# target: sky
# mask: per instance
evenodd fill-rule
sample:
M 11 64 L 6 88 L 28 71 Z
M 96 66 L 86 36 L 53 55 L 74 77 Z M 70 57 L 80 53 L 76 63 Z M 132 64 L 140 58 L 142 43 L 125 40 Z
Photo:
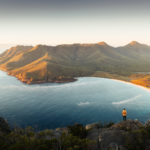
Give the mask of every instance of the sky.
M 35 45 L 39 44 L 54 45 L 64 44 L 83 43 L 97 43 L 103 41 L 112 46 L 123 46 L 133 41 L 137 41 L 144 44 L 150 45 L 150 10 L 149 8 L 150 4 L 150 0 L 0 0 L 0 44 L 21 45 Z

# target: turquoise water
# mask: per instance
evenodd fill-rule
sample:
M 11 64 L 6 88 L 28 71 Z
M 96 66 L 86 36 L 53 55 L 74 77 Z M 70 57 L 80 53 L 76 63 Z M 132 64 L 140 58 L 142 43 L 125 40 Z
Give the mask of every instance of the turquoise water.
M 91 123 L 102 121 L 109 121 L 118 122 L 122 120 L 122 115 L 121 113 L 123 108 L 126 108 L 127 112 L 127 119 L 138 119 L 141 121 L 145 121 L 150 119 L 150 93 L 133 85 L 129 85 L 125 83 L 108 79 L 92 77 L 88 77 L 78 78 L 78 81 L 69 83 L 52 83 L 34 84 L 30 85 L 24 84 L 18 80 L 14 77 L 8 76 L 6 72 L 0 71 L 0 116 L 1 116 L 7 119 L 11 126 L 15 123 L 23 127 L 32 126 L 37 125 L 40 130 L 67 126 L 76 122 L 80 123 L 84 125 Z

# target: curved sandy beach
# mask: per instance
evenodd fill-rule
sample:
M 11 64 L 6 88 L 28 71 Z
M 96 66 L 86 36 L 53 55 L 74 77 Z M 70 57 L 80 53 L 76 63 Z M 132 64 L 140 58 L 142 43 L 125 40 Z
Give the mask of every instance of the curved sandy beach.
M 150 88 L 149 88 L 139 85 L 134 84 L 130 82 L 120 80 L 114 79 L 110 79 L 112 80 L 125 83 L 131 85 L 135 86 L 146 91 L 150 93 Z

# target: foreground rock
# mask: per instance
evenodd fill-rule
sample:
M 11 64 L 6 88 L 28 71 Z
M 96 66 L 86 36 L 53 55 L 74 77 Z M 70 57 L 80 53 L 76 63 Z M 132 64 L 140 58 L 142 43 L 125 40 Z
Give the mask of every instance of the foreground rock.
M 105 131 L 101 133 L 98 135 L 98 139 L 99 143 L 98 143 L 100 147 L 101 150 L 105 150 L 106 148 L 109 149 L 113 148 L 117 149 L 116 148 L 121 146 L 123 145 L 125 140 L 123 134 L 125 134 L 125 131 L 121 130 L 109 130 Z
M 99 128 L 99 124 L 97 123 L 94 123 L 86 125 L 86 130 L 91 129 L 91 128 L 94 129 L 98 129 Z
M 120 123 L 115 124 L 108 129 L 113 130 L 124 130 L 129 131 L 130 130 L 134 131 L 139 129 L 140 126 L 144 126 L 143 125 L 140 121 L 136 120 L 134 121 L 130 119 L 127 119 L 129 120 L 118 122 Z
M 140 126 L 144 126 L 140 121 L 136 120 L 134 121 L 130 119 L 127 119 L 129 120 L 118 122 L 120 123 L 115 124 L 108 128 L 99 128 L 97 127 L 97 123 L 90 124 L 86 126 L 86 129 L 90 129 L 88 128 L 93 127 L 93 129 L 88 132 L 87 138 L 93 141 L 95 141 L 97 142 L 95 146 L 96 146 L 96 149 L 101 150 L 126 150 L 126 148 L 124 146 L 125 139 L 124 136 L 126 134 L 131 130 L 133 131 L 138 130 Z M 148 146 L 147 147 L 148 149 Z
M 88 132 L 86 138 L 92 141 L 96 141 L 96 142 L 89 145 L 89 150 L 127 150 L 125 147 L 125 137 L 129 132 L 130 131 L 135 131 L 140 129 L 140 127 L 145 126 L 140 122 L 141 121 L 128 119 L 129 120 L 123 121 L 122 121 L 111 126 L 112 127 L 104 128 L 99 128 L 99 124 L 98 123 L 94 123 L 86 125 L 85 129 L 89 131 Z M 53 138 L 59 139 L 64 132 L 67 134 L 69 134 L 69 128 L 65 127 L 61 128 L 57 128 L 54 130 L 49 130 L 49 129 L 42 131 L 40 131 L 36 133 L 36 137 L 39 139 L 44 139 L 42 138 L 49 140 Z M 0 125 L 1 129 L 0 131 L 0 135 L 4 133 L 4 132 L 9 133 L 10 133 L 10 129 L 9 124 L 5 118 L 0 117 Z M 150 139 L 146 139 L 145 146 L 144 144 L 145 149 L 143 150 L 150 150 Z M 150 126 L 150 119 L 146 124 L 146 126 Z

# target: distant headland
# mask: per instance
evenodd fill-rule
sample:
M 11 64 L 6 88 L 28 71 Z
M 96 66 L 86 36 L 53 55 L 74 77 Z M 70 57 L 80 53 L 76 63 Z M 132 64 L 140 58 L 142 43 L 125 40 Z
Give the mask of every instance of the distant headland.
M 83 77 L 88 76 L 103 77 L 122 80 L 126 81 L 130 81 L 135 84 L 137 84 L 148 87 L 150 86 L 150 75 L 146 72 L 150 72 L 149 66 L 150 62 L 150 46 L 134 41 L 122 47 L 114 47 L 110 46 L 104 42 L 101 42 L 93 44 L 80 44 L 62 45 L 54 46 L 38 45 L 34 47 L 32 46 L 19 46 L 13 47 L 3 52 L 0 56 L 0 70 L 7 71 L 9 75 L 15 76 L 21 81 L 28 84 L 50 82 L 62 83 L 67 82 L 72 82 L 78 80 L 74 77 Z

